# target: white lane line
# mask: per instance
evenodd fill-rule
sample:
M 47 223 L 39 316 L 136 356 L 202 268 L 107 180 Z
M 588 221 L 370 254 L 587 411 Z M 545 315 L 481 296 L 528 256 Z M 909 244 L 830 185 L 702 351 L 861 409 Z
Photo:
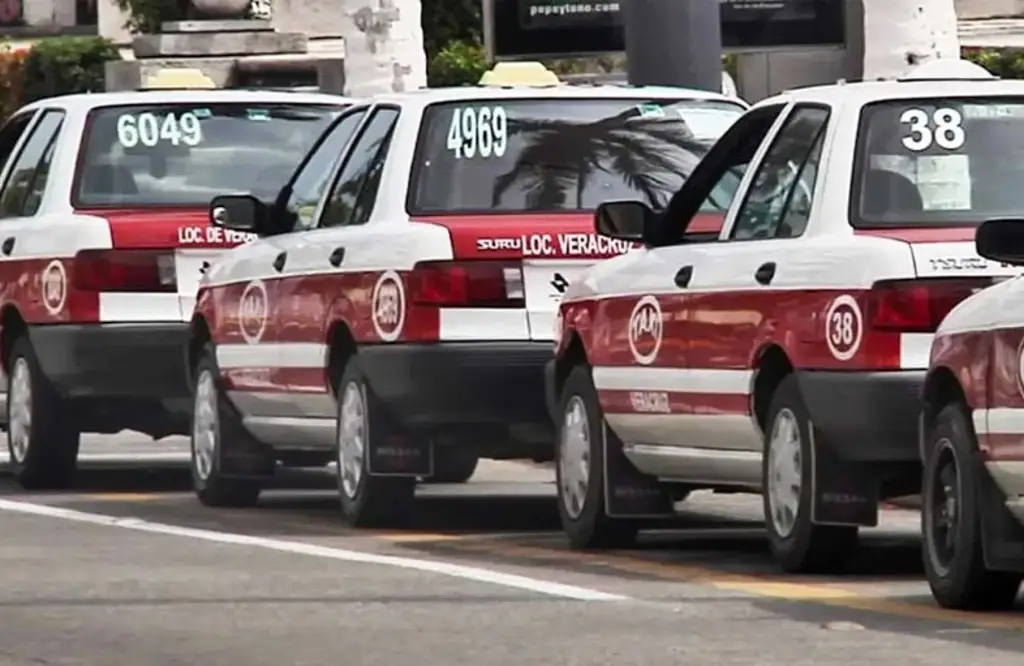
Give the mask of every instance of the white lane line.
M 554 597 L 583 601 L 628 601 L 629 597 L 571 585 L 564 584 L 477 567 L 432 560 L 376 554 L 291 541 L 204 529 L 191 528 L 147 521 L 136 518 L 123 518 L 25 502 L 0 499 L 0 511 L 54 518 L 83 523 L 127 529 L 142 532 L 167 535 L 218 543 L 253 547 L 276 551 L 342 561 L 379 565 L 439 574 L 456 578 L 523 590 Z

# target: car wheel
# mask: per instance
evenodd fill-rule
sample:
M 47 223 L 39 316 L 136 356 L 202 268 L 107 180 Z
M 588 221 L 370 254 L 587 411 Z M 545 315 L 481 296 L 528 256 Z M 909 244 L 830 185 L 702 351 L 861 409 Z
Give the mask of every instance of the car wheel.
M 255 448 L 259 446 L 245 429 L 237 412 L 222 394 L 219 384 L 219 372 L 213 347 L 211 343 L 204 348 L 194 372 L 193 401 L 191 439 L 191 473 L 195 495 L 203 505 L 214 507 L 248 507 L 256 505 L 265 479 L 246 476 L 234 476 L 226 473 L 224 442 L 242 439 Z
M 371 476 L 368 471 L 369 449 L 374 439 L 382 430 L 381 409 L 368 386 L 357 356 L 349 360 L 336 388 L 338 414 L 336 431 L 337 475 L 340 502 L 344 518 L 353 527 L 391 527 L 405 524 L 411 517 L 414 503 L 416 479 L 412 477 L 391 477 Z
M 979 503 L 979 474 L 985 473 L 982 466 L 976 463 L 977 442 L 967 421 L 962 405 L 949 405 L 942 410 L 927 435 L 928 452 L 923 475 L 922 506 L 923 557 L 926 577 L 936 602 L 946 608 L 966 610 L 1004 610 L 1013 607 L 1023 576 L 1015 573 L 991 571 L 985 566 Z
M 448 449 L 435 449 L 435 456 L 432 475 L 423 479 L 423 483 L 434 484 L 448 483 L 455 484 L 467 482 L 474 474 L 479 462 L 479 456 L 474 452 L 456 448 Z
M 17 339 L 12 346 L 8 361 L 7 404 L 7 437 L 11 468 L 19 484 L 27 490 L 48 490 L 65 489 L 74 485 L 80 438 L 79 431 L 67 414 L 62 400 L 44 375 L 28 338 L 23 336 Z
M 774 558 L 784 571 L 791 573 L 830 572 L 841 569 L 856 545 L 858 528 L 854 526 L 818 526 L 812 522 L 812 487 L 813 467 L 810 416 L 804 404 L 794 375 L 788 375 L 778 386 L 772 399 L 766 421 L 762 474 L 763 502 L 768 539 Z
M 562 391 L 556 450 L 556 480 L 559 512 L 564 531 L 572 548 L 585 549 L 628 547 L 634 543 L 639 526 L 632 521 L 611 518 L 607 515 L 604 498 L 605 466 L 604 437 L 615 438 L 609 445 L 621 445 L 613 432 L 604 425 L 604 418 L 588 367 L 577 366 L 569 373 Z

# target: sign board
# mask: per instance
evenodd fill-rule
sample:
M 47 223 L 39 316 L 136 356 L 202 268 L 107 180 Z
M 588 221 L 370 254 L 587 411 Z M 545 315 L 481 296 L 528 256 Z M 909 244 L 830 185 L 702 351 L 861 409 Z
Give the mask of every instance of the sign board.
M 533 59 L 545 57 L 575 57 L 625 51 L 623 20 L 620 5 L 628 0 L 485 0 L 485 35 L 488 52 L 496 59 Z M 720 7 L 723 48 L 728 52 L 742 52 L 842 46 L 845 42 L 845 0 L 721 0 Z

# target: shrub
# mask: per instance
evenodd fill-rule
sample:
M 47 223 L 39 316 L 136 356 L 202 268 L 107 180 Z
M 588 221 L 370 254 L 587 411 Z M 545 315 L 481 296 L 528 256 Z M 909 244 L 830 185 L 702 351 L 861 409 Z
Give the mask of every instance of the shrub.
M 27 50 L 13 50 L 9 44 L 1 44 L 0 49 L 0 123 L 24 104 L 23 87 L 23 73 Z
M 58 95 L 104 90 L 104 63 L 120 59 L 120 53 L 112 42 L 100 37 L 86 37 L 67 36 L 42 39 L 35 43 L 25 59 L 23 74 L 23 101 L 27 103 L 35 100 Z
M 475 85 L 490 66 L 487 60 L 483 47 L 476 43 L 464 41 L 454 41 L 445 45 L 431 60 L 428 67 L 428 82 L 431 87 Z
M 1024 50 L 1008 48 L 1003 49 L 985 48 L 963 48 L 962 57 L 983 67 L 995 75 L 1007 79 L 1019 79 L 1024 78 Z

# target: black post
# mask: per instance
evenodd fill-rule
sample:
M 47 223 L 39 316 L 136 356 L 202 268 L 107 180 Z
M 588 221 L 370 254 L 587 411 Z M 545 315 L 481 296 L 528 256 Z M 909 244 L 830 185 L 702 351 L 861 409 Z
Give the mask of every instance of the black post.
M 628 81 L 635 85 L 661 85 L 686 87 L 714 91 L 722 91 L 722 46 L 719 10 L 720 0 L 619 0 L 624 23 Z

